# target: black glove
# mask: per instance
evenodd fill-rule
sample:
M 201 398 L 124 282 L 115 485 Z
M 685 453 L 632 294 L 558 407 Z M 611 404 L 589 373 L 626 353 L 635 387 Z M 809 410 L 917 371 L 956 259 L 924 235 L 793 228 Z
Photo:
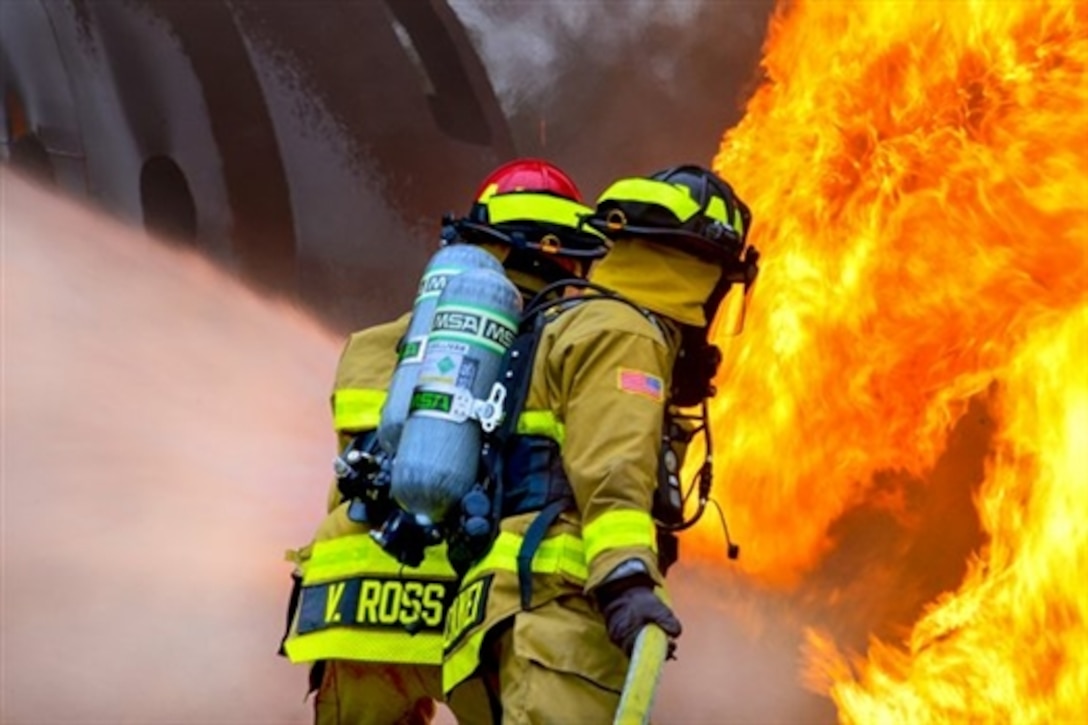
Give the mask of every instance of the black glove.
M 612 642 L 630 657 L 639 631 L 650 623 L 660 626 L 670 637 L 678 637 L 682 631 L 681 623 L 669 607 L 654 594 L 654 582 L 648 576 L 636 575 L 602 585 L 597 594 L 598 601 L 605 620 L 608 633 Z

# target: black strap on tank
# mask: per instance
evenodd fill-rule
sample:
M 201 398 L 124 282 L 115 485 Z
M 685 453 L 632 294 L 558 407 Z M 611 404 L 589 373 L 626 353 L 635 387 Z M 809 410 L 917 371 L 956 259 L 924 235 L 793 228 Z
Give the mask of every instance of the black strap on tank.
M 523 328 L 508 352 L 509 365 L 505 366 L 504 383 L 508 384 L 507 395 L 508 406 L 504 420 L 494 435 L 495 465 L 490 467 L 497 493 L 493 499 L 493 509 L 500 518 L 503 514 L 502 501 L 503 460 L 510 450 L 509 445 L 515 434 L 516 426 L 527 401 L 535 355 L 547 320 L 543 310 L 536 310 L 530 306 L 527 319 L 523 320 Z M 517 568 L 521 605 L 523 609 L 528 609 L 531 602 L 532 585 L 531 568 L 532 561 L 548 530 L 561 513 L 573 503 L 573 495 L 568 494 L 548 502 L 531 523 L 524 536 L 517 555 Z
M 539 315 L 529 320 L 523 320 L 519 334 L 505 354 L 500 374 L 500 382 L 507 388 L 505 416 L 497 429 L 485 438 L 486 447 L 484 461 L 492 486 L 492 511 L 496 517 L 501 517 L 504 470 L 503 462 L 527 398 L 534 358 L 544 324 L 543 316 Z
M 505 354 L 500 369 L 499 382 L 506 387 L 506 402 L 503 420 L 495 431 L 483 436 L 481 454 L 484 478 L 480 487 L 490 503 L 488 516 L 491 522 L 490 530 L 482 536 L 456 535 L 451 536 L 449 551 L 450 560 L 455 570 L 462 575 L 477 561 L 486 554 L 498 534 L 499 524 L 503 514 L 505 467 L 505 459 L 527 396 L 534 358 L 544 322 L 538 315 L 531 318 L 523 317 L 519 324 L 519 332 Z
M 610 289 L 583 279 L 570 279 L 550 284 L 537 293 L 526 306 L 523 315 L 523 320 L 535 316 L 547 310 L 558 306 L 579 304 L 583 302 L 599 299 L 611 299 L 625 304 L 637 311 L 653 323 L 664 335 L 664 329 L 654 313 Z M 562 289 L 569 288 L 597 291 L 598 296 L 583 296 L 575 298 L 556 296 Z
M 507 408 L 503 421 L 493 435 L 504 449 L 516 430 L 516 426 L 527 400 L 532 373 L 534 359 L 546 321 L 543 314 L 538 314 L 529 319 L 523 320 L 519 334 L 506 354 L 509 362 L 503 366 L 502 381 L 507 388 Z

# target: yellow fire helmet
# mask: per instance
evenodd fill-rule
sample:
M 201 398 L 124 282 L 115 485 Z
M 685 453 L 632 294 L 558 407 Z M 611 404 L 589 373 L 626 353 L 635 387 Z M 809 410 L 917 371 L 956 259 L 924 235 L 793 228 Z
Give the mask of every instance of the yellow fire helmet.
M 741 294 L 732 296 L 742 302 L 736 314 L 739 318 L 728 323 L 738 332 L 743 323 L 743 301 L 748 295 L 758 273 L 758 251 L 746 242 L 752 220 L 750 211 L 728 183 L 711 171 L 696 165 L 681 165 L 644 177 L 627 178 L 616 181 L 601 194 L 593 214 L 586 217 L 585 224 L 612 240 L 635 238 L 676 249 L 706 262 L 720 265 L 723 270 L 721 281 L 706 302 L 706 320 L 712 320 L 727 292 L 735 285 L 743 287 Z

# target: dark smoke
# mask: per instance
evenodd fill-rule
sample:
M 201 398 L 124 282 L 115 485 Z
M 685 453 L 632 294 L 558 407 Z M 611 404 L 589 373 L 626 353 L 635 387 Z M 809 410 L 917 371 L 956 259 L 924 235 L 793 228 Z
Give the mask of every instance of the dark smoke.
M 687 162 L 710 164 L 724 130 L 741 118 L 744 104 L 757 81 L 760 52 L 773 0 L 740 3 L 705 0 L 677 0 L 494 2 L 450 1 L 470 30 L 508 117 L 519 153 L 541 154 L 568 169 L 590 197 L 619 176 L 649 172 L 665 166 Z

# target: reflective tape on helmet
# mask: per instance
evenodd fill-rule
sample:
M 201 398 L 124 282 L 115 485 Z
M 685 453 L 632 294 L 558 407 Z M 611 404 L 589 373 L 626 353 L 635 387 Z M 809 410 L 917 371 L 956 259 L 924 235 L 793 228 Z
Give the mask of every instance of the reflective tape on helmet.
M 516 435 L 538 435 L 547 437 L 553 440 L 562 447 L 565 440 L 565 426 L 558 420 L 553 412 L 549 410 L 529 410 L 521 413 L 516 426 Z
M 445 544 L 425 549 L 424 559 L 420 566 L 408 569 L 387 553 L 367 534 L 358 534 L 319 542 L 313 544 L 311 557 L 300 565 L 304 585 L 319 583 L 363 575 L 378 575 L 401 576 L 407 574 L 411 578 L 428 578 L 447 579 L 455 576 L 447 560 Z
M 481 190 L 477 196 L 477 202 L 487 202 L 499 192 L 499 183 L 489 183 Z
M 605 190 L 599 199 L 598 205 L 608 201 L 625 202 L 638 202 L 658 205 L 670 211 L 680 224 L 686 223 L 700 211 L 700 205 L 691 195 L 688 189 L 684 186 L 651 179 L 639 178 L 630 178 L 617 181 Z M 739 209 L 730 220 L 724 201 L 715 195 L 709 199 L 705 215 L 730 227 L 742 237 L 744 236 L 744 221 Z
M 346 388 L 335 391 L 333 395 L 333 408 L 334 426 L 337 432 L 370 430 L 378 427 L 380 420 L 381 411 L 386 399 L 386 392 L 381 390 L 354 388 Z
M 542 222 L 577 229 L 583 217 L 591 214 L 592 210 L 576 202 L 547 194 L 523 192 L 494 195 L 487 199 L 488 224 L 499 224 L 513 222 Z
M 607 511 L 583 526 L 586 562 L 591 562 L 600 554 L 611 549 L 634 547 L 644 547 L 656 552 L 656 529 L 653 520 L 648 512 L 637 510 Z

